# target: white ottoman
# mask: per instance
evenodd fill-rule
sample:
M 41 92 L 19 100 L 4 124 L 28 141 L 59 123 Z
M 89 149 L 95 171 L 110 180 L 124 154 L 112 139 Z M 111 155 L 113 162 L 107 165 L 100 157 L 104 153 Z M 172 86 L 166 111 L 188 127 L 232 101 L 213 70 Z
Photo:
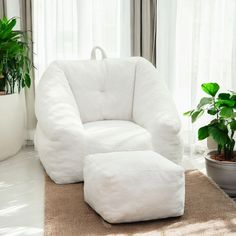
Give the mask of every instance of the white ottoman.
M 185 180 L 184 171 L 182 167 L 175 164 L 167 159 L 156 153 L 151 151 L 128 151 L 126 152 L 118 152 L 98 154 L 87 156 L 85 160 L 84 173 L 84 199 L 91 207 L 107 221 L 111 223 L 119 223 L 126 222 L 143 221 L 161 218 L 173 217 L 182 215 L 184 211 L 185 187 Z

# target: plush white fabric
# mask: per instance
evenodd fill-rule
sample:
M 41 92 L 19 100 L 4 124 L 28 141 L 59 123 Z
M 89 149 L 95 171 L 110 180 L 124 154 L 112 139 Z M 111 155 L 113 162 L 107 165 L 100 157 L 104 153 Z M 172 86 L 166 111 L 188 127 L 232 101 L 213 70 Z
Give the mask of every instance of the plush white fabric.
M 111 223 L 116 223 L 151 220 L 154 219 L 178 216 L 182 215 L 184 211 L 185 187 L 185 182 L 184 171 L 182 167 L 177 165 L 153 151 L 134 151 L 130 152 L 117 152 L 102 154 L 96 154 L 86 157 L 84 169 L 84 199 L 91 207 L 107 221 Z
M 94 60 L 80 61 L 61 61 L 57 62 L 58 66 L 63 70 L 68 80 L 79 107 L 82 122 L 97 121 L 107 119 L 111 119 L 132 120 L 132 108 L 134 88 L 135 68 L 135 63 L 133 63 L 132 59 L 128 58 L 129 59 L 119 60 L 111 59 L 98 61 Z
M 182 144 L 179 136 L 180 124 L 175 107 L 166 88 L 153 65 L 142 58 L 134 57 L 125 59 L 105 59 L 101 61 L 56 61 L 49 66 L 41 79 L 36 91 L 36 103 L 35 107 L 38 124 L 36 135 L 36 144 L 43 164 L 49 176 L 57 183 L 68 183 L 83 181 L 83 158 L 90 153 L 132 150 L 145 150 L 152 149 L 174 162 L 179 163 L 182 157 Z M 98 132 L 93 132 L 97 125 Z
M 38 122 L 36 133 L 36 145 L 41 160 L 49 176 L 57 183 L 67 183 L 81 181 L 83 178 L 82 170 L 83 166 L 83 158 L 85 155 L 85 141 L 84 128 L 82 124 L 76 102 L 67 80 L 63 72 L 54 63 L 45 74 L 37 89 L 37 93 L 36 106 L 35 106 Z
M 148 129 L 151 134 L 153 138 L 153 146 L 154 150 L 169 159 L 177 163 L 179 163 L 182 157 L 182 140 L 179 136 L 181 126 L 176 109 L 171 97 L 165 84 L 162 80 L 157 77 L 157 72 L 155 68 L 147 60 L 141 59 L 137 62 L 136 71 L 136 78 L 134 98 L 133 115 L 133 121 Z
M 151 136 L 149 132 L 145 129 L 134 123 L 129 121 L 113 120 L 100 121 L 85 123 L 84 126 L 87 143 L 87 153 L 89 154 L 110 152 L 119 151 L 146 150 L 152 150 L 152 145 Z

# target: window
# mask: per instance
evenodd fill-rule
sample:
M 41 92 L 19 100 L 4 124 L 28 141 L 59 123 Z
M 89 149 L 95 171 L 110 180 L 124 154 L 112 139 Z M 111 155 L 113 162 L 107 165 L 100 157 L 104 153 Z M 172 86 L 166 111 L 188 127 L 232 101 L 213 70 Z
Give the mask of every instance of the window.
M 41 76 L 46 67 L 53 61 L 59 59 L 89 59 L 92 48 L 97 45 L 102 47 L 106 52 L 109 57 L 121 57 L 130 56 L 130 0 L 124 0 L 66 0 L 33 0 L 33 6 L 34 26 L 33 26 L 35 61 L 36 69 L 36 82 Z

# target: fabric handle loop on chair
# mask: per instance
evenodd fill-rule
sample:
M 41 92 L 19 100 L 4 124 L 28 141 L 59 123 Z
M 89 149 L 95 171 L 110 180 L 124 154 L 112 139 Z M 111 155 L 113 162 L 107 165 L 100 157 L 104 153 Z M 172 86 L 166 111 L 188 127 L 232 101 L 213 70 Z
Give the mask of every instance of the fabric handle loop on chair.
M 97 46 L 96 46 L 92 49 L 91 54 L 91 59 L 93 60 L 97 60 L 96 53 L 97 49 L 98 50 L 101 52 L 102 58 L 103 59 L 107 58 L 107 56 L 105 52 L 101 47 Z

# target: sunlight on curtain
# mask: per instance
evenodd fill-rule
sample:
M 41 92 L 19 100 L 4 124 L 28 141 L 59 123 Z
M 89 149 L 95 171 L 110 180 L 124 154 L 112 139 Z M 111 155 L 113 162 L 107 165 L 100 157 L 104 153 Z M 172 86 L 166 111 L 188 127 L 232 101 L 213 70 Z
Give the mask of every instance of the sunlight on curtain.
M 6 5 L 6 14 L 7 18 L 17 17 L 15 18 L 17 18 L 17 22 L 15 27 L 13 28 L 16 30 L 20 30 L 20 19 L 21 21 L 20 14 L 20 3 L 19 1 L 21 0 L 8 0 Z
M 204 94 L 201 90 L 201 84 L 205 82 L 218 82 L 223 89 L 236 90 L 236 0 L 159 0 L 159 37 L 161 37 L 158 44 L 160 48 L 159 55 L 159 62 L 161 75 L 167 82 L 171 91 L 179 111 L 183 126 L 183 134 L 185 141 L 186 150 L 191 150 L 200 151 L 199 143 L 204 149 L 207 145 L 203 142 L 197 142 L 197 130 L 206 120 L 202 117 L 197 124 L 192 125 L 189 118 L 183 117 L 183 112 L 189 110 L 197 105 L 200 98 Z
M 200 97 L 204 95 L 200 87 L 203 82 L 217 82 L 225 90 L 229 89 L 236 90 L 236 82 L 235 71 L 236 67 L 234 55 L 236 46 L 235 35 L 236 37 L 236 0 L 178 0 L 177 3 L 176 40 L 176 77 L 174 85 L 174 96 L 181 112 L 189 110 L 189 108 L 196 106 L 199 101 Z M 196 130 L 206 119 L 202 118 L 197 124 L 193 126 L 193 132 L 188 132 L 189 144 L 194 144 L 196 140 Z M 186 131 L 191 128 L 186 118 L 182 119 Z
M 34 45 L 36 73 L 36 80 L 38 81 L 46 67 L 53 61 L 57 59 L 89 59 L 91 50 L 94 46 L 99 45 L 104 49 L 109 57 L 123 57 L 130 56 L 130 0 L 53 0 L 33 0 L 34 30 Z

